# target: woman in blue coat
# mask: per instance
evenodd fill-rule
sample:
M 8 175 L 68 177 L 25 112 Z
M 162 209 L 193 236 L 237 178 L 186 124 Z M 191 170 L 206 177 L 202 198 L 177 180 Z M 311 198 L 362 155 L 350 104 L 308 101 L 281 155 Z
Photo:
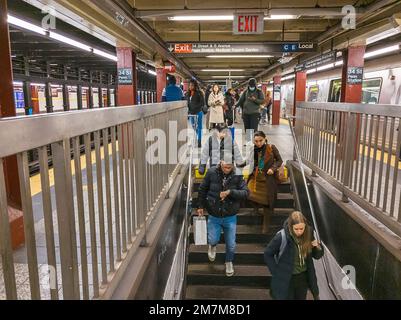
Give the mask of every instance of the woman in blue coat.
M 323 248 L 313 236 L 313 230 L 307 223 L 306 218 L 298 211 L 294 211 L 289 217 L 284 224 L 284 228 L 278 232 L 268 245 L 264 253 L 264 259 L 272 275 L 270 288 L 272 298 L 282 300 L 305 300 L 307 295 L 307 290 L 310 289 L 315 299 L 319 299 L 319 292 L 315 270 L 312 258 L 319 259 L 323 256 Z

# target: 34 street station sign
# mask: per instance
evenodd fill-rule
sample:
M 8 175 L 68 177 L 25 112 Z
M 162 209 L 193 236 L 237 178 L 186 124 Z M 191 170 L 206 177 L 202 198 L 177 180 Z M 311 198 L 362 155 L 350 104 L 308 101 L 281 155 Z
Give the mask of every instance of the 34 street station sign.
M 169 43 L 168 46 L 169 51 L 178 55 L 187 56 L 185 55 L 198 56 L 203 56 L 206 54 L 261 54 L 290 52 L 316 52 L 317 48 L 317 43 L 309 42 L 277 42 L 255 43 L 211 43 Z

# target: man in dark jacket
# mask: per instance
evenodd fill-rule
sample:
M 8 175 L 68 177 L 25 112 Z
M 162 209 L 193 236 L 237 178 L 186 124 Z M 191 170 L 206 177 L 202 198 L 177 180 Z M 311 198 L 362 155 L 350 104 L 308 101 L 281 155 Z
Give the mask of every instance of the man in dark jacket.
M 319 259 L 324 255 L 323 247 L 316 240 L 312 241 L 312 252 L 306 256 L 304 263 L 300 263 L 300 256 L 295 239 L 289 230 L 289 223 L 287 218 L 283 226 L 284 234 L 285 248 L 281 247 L 283 239 L 281 231 L 277 233 L 268 245 L 264 253 L 264 259 L 272 275 L 270 285 L 270 289 L 272 298 L 280 300 L 292 300 L 303 299 L 307 294 L 307 289 L 310 289 L 315 299 L 319 298 L 319 292 L 313 259 Z M 296 286 L 304 288 L 301 293 L 299 289 L 295 293 L 292 287 L 294 280 L 303 283 L 300 286 L 298 282 Z M 279 249 L 283 249 L 282 253 Z
M 242 175 L 236 175 L 232 161 L 232 152 L 226 152 L 220 164 L 216 167 L 211 168 L 207 173 L 199 189 L 199 207 L 197 210 L 198 215 L 203 215 L 205 208 L 209 214 L 208 219 L 208 240 L 209 246 L 208 253 L 208 257 L 211 262 L 215 261 L 216 253 L 216 247 L 219 242 L 222 228 L 223 228 L 226 245 L 226 256 L 225 263 L 227 276 L 232 276 L 234 273 L 233 263 L 236 243 L 236 232 L 237 214 L 240 208 L 240 201 L 247 199 L 249 192 Z
M 259 89 L 257 87 L 256 79 L 252 77 L 249 81 L 248 89 L 244 91 L 236 105 L 242 108 L 242 114 L 244 125 L 247 135 L 247 142 L 252 140 L 253 133 L 257 131 L 259 122 L 260 114 L 260 105 L 264 103 L 264 96 L 263 92 Z

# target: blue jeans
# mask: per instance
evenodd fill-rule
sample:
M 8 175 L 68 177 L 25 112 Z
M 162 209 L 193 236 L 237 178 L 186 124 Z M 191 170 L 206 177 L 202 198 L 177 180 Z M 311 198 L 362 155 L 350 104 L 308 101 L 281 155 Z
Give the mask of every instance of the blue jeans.
M 226 257 L 225 262 L 232 262 L 234 259 L 236 243 L 236 234 L 237 216 L 235 215 L 227 217 L 220 218 L 209 215 L 208 218 L 208 242 L 212 247 L 218 244 L 220 239 L 221 233 L 221 229 L 223 229 L 224 233 L 226 248 Z
M 199 144 L 200 143 L 202 138 L 202 129 L 203 117 L 203 113 L 201 110 L 196 116 L 196 117 L 193 116 L 189 117 L 189 119 L 191 123 L 192 126 L 196 132 L 197 136 L 197 140 Z M 195 120 L 196 119 L 198 120 Z

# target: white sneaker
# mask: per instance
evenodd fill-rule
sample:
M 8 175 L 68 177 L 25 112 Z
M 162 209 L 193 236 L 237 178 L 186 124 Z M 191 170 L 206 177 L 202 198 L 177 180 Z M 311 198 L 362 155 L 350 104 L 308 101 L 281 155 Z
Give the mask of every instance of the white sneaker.
M 211 262 L 215 261 L 216 255 L 216 246 L 213 246 L 209 245 L 208 254 L 209 261 Z
M 234 271 L 233 264 L 232 262 L 227 262 L 225 263 L 226 269 L 226 276 L 228 276 L 229 277 L 234 275 Z

